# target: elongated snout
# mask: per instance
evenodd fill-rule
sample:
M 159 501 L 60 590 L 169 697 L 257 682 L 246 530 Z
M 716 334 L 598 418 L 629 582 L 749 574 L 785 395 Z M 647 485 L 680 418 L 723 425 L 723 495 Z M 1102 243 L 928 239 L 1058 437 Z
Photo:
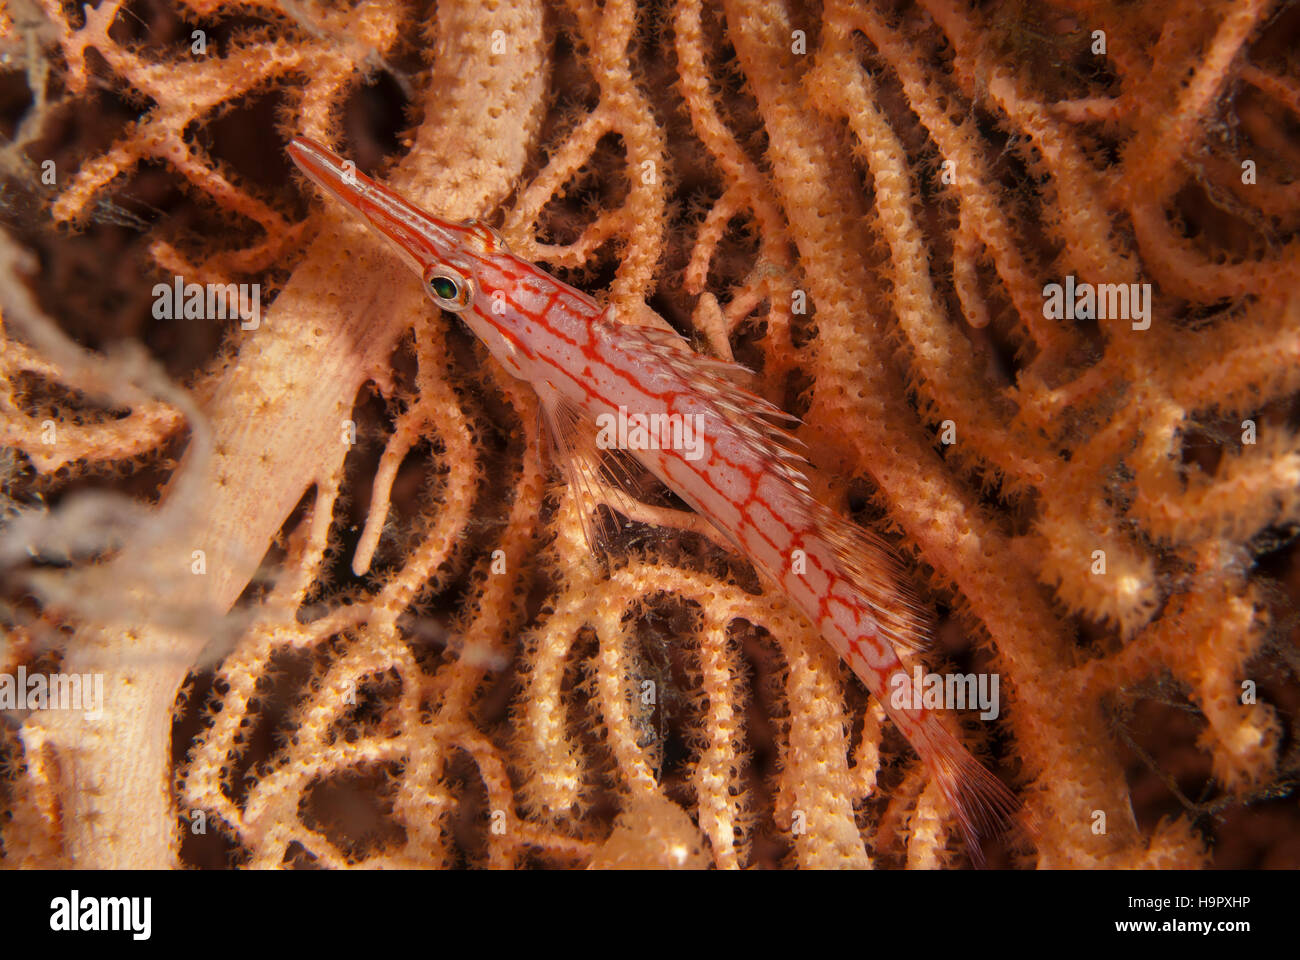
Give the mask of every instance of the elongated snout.
M 422 276 L 430 265 L 445 262 L 458 249 L 463 226 L 432 215 L 415 206 L 387 187 L 357 170 L 354 163 L 341 157 L 319 143 L 304 137 L 295 137 L 288 146 L 287 152 L 298 168 L 316 184 L 390 241 L 393 248 L 417 274 Z

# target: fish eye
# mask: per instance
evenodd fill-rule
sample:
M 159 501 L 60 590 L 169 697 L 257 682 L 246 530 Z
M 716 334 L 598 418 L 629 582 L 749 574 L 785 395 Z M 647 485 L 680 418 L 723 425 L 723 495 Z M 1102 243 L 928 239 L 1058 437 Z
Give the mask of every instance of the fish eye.
M 430 283 L 430 287 L 437 296 L 444 299 L 455 300 L 459 292 L 458 285 L 451 278 L 444 276 L 438 276 L 431 279 Z
M 463 311 L 468 307 L 472 299 L 472 282 L 455 270 L 445 265 L 434 265 L 426 271 L 424 281 L 426 290 L 431 299 L 440 307 L 455 312 Z

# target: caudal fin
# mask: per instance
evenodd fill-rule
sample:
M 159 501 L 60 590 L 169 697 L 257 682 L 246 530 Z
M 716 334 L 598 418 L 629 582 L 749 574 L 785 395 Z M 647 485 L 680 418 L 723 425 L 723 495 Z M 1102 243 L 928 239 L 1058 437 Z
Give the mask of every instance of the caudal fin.
M 936 718 L 932 718 L 922 750 L 923 756 L 956 818 L 975 866 L 982 868 L 985 864 L 981 843 L 985 839 L 1003 834 L 1012 826 L 1019 826 L 1032 836 L 1033 826 L 1019 799 L 969 752 Z

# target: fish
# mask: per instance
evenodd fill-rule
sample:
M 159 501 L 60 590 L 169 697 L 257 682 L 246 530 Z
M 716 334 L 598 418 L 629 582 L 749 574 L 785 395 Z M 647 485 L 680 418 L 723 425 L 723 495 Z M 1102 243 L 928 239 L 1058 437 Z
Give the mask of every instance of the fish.
M 319 143 L 296 136 L 286 149 L 299 171 L 373 230 L 418 277 L 431 302 L 461 319 L 510 375 L 534 387 L 553 451 L 580 503 L 584 533 L 592 550 L 602 551 L 612 535 L 609 518 L 596 508 L 597 492 L 631 497 L 638 487 L 631 470 L 639 465 L 721 533 L 769 583 L 781 589 L 877 699 L 920 758 L 953 812 L 974 865 L 983 866 L 982 840 L 1011 826 L 1024 812 L 1019 799 L 963 746 L 940 710 L 931 708 L 899 654 L 925 651 L 932 634 L 928 612 L 907 583 L 902 563 L 881 537 L 836 514 L 810 491 L 803 446 L 793 432 L 801 421 L 747 388 L 756 376 L 744 366 L 698 353 L 671 328 L 620 321 L 615 310 L 513 253 L 497 230 L 475 218 L 458 223 L 426 212 Z

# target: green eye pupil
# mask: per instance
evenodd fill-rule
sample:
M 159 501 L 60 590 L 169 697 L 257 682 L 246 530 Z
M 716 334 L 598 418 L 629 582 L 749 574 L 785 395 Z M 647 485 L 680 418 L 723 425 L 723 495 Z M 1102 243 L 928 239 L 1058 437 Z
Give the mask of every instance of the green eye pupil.
M 449 300 L 456 300 L 458 293 L 458 285 L 451 279 L 444 276 L 435 276 L 430 281 L 430 286 L 435 295 L 442 299 Z

